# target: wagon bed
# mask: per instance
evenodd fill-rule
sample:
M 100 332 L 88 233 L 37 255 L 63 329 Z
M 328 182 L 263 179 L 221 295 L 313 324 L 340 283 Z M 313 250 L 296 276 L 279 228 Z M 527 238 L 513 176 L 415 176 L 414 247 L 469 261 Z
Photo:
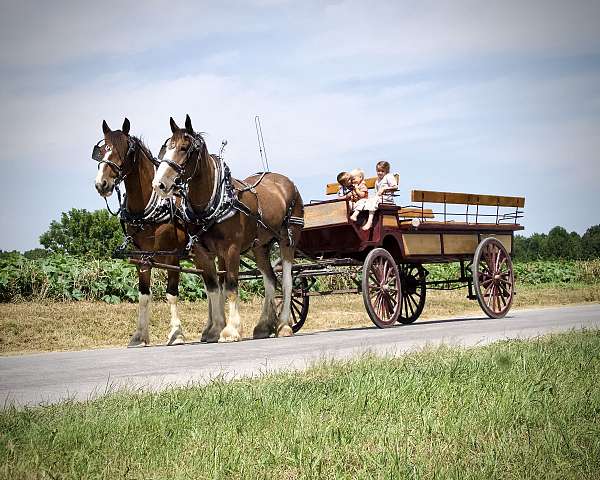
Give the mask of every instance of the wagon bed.
M 298 331 L 306 318 L 310 296 L 351 292 L 362 293 L 368 314 L 377 327 L 388 327 L 398 323 L 413 323 L 424 309 L 427 288 L 452 288 L 467 286 L 469 299 L 477 299 L 482 309 L 488 316 L 497 318 L 506 315 L 511 306 L 514 294 L 514 279 L 511 257 L 514 245 L 514 232 L 525 228 L 518 223 L 523 216 L 525 197 L 519 197 L 413 190 L 411 194 L 412 205 L 402 207 L 392 204 L 382 204 L 376 212 L 372 228 L 365 232 L 360 228 L 366 217 L 356 223 L 349 219 L 351 213 L 348 201 L 341 199 L 313 202 L 305 205 L 305 224 L 298 247 L 300 254 L 306 258 L 294 266 L 294 289 L 293 307 L 294 329 Z M 323 292 L 310 290 L 318 275 L 354 275 L 356 288 Z M 459 262 L 461 275 L 454 280 L 428 281 L 425 264 Z M 334 183 L 327 186 L 327 193 L 334 193 Z

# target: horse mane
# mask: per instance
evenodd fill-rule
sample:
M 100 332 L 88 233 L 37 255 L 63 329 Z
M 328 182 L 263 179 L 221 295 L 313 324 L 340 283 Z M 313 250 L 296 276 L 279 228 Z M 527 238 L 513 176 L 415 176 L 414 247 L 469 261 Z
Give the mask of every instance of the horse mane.
M 146 145 L 141 137 L 139 137 L 131 135 L 131 136 L 134 140 L 138 144 L 140 148 L 148 158 L 150 161 L 154 158 L 152 153 L 148 146 Z

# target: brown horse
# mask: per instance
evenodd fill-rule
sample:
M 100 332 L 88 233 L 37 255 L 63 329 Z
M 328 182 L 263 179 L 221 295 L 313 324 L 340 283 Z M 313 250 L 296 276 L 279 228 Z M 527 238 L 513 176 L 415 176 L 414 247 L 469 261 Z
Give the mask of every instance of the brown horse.
M 103 197 L 109 197 L 116 188 L 120 199 L 119 182 L 124 182 L 126 193 L 123 203 L 120 207 L 120 216 L 126 227 L 126 233 L 137 250 L 163 252 L 183 252 L 186 245 L 186 232 L 174 223 L 169 223 L 170 217 L 167 205 L 153 192 L 152 185 L 155 169 L 153 156 L 141 140 L 129 134 L 130 122 L 125 118 L 122 129 L 112 131 L 104 120 L 102 125 L 104 136 L 103 146 L 97 145 L 94 149 L 93 158 L 99 162 L 99 167 L 95 182 L 96 191 Z M 151 268 L 138 266 L 139 292 L 139 307 L 137 327 L 130 340 L 129 347 L 147 346 L 150 342 L 149 335 L 149 327 L 151 296 L 150 286 L 151 280 Z M 168 345 L 183 343 L 184 338 L 177 310 L 179 272 L 168 270 L 167 298 L 171 312 L 171 329 L 167 341 Z M 176 254 L 156 257 L 156 261 L 173 265 L 179 265 L 179 258 Z
M 186 116 L 185 128 L 181 129 L 170 119 L 172 135 L 164 144 L 159 157 L 161 162 L 153 181 L 153 188 L 164 197 L 179 191 L 184 205 L 184 218 L 188 231 L 192 234 L 195 264 L 202 271 L 209 298 L 209 317 L 200 339 L 207 342 L 227 342 L 241 340 L 238 289 L 238 277 L 241 253 L 251 250 L 264 281 L 265 297 L 260 319 L 253 331 L 253 338 L 264 338 L 274 334 L 278 336 L 293 336 L 290 324 L 290 307 L 292 288 L 291 272 L 295 249 L 303 225 L 303 201 L 296 187 L 287 177 L 274 173 L 257 174 L 240 181 L 230 177 L 229 170 L 219 157 L 209 154 L 203 136 L 193 130 L 190 117 Z M 282 262 L 282 282 L 283 304 L 278 319 L 274 303 L 276 280 L 269 258 L 269 248 L 275 238 L 279 243 Z M 225 299 L 229 300 L 229 316 L 225 322 Z M 216 270 L 215 257 L 218 262 L 222 275 Z

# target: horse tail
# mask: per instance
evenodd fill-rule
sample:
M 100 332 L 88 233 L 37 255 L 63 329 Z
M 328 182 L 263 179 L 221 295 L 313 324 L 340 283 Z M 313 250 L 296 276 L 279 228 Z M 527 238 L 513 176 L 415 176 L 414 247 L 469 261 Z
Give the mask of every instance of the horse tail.
M 288 245 L 293 248 L 298 244 L 303 226 L 304 226 L 304 204 L 301 196 L 295 184 L 294 185 L 294 193 L 288 206 L 286 216 L 284 220 L 284 224 L 287 228 Z

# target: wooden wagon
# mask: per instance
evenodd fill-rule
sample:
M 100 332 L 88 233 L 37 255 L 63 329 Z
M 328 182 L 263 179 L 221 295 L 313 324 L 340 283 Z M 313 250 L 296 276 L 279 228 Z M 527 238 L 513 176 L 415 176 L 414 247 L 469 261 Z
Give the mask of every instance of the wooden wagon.
M 415 190 L 411 193 L 411 205 L 403 208 L 393 204 L 381 204 L 375 215 L 373 226 L 368 232 L 361 229 L 361 217 L 357 224 L 349 219 L 351 213 L 348 202 L 343 199 L 313 202 L 305 205 L 305 224 L 298 248 L 301 258 L 293 268 L 294 286 L 292 304 L 293 330 L 298 331 L 306 320 L 311 296 L 352 293 L 362 293 L 366 311 L 375 325 L 381 328 L 392 326 L 397 323 L 413 323 L 424 309 L 427 288 L 442 289 L 468 287 L 468 299 L 477 299 L 485 314 L 494 318 L 502 317 L 509 311 L 514 297 L 514 278 L 511 257 L 514 245 L 514 232 L 524 228 L 517 222 L 523 217 L 524 197 L 515 197 Z M 425 264 L 459 262 L 460 268 L 459 277 L 451 280 L 429 280 Z M 353 280 L 353 287 L 339 290 L 319 291 L 313 288 L 318 277 L 328 275 L 347 275 Z M 338 184 L 328 184 L 326 193 L 331 194 L 337 192 Z M 367 179 L 367 185 L 372 187 L 375 179 Z

